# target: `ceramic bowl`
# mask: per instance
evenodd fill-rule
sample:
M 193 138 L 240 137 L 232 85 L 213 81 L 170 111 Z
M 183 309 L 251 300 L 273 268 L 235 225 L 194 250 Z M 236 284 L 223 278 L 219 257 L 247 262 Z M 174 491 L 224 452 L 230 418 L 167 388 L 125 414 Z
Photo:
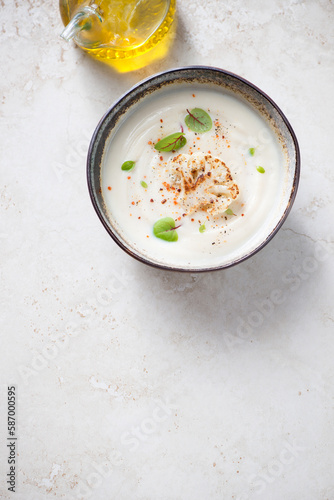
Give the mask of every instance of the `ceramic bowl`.
M 199 272 L 217 270 L 229 267 L 241 262 L 250 257 L 260 250 L 270 241 L 280 228 L 287 217 L 290 211 L 295 198 L 299 180 L 300 170 L 300 154 L 297 140 L 293 130 L 286 117 L 272 99 L 254 85 L 239 76 L 218 68 L 198 66 L 174 69 L 158 74 L 139 83 L 119 99 L 104 115 L 98 125 L 92 137 L 89 149 L 87 163 L 87 175 L 89 191 L 93 205 L 103 225 L 111 237 L 123 250 L 136 259 L 146 264 L 159 268 L 177 271 Z M 103 197 L 101 173 L 104 160 L 109 144 L 117 130 L 129 117 L 135 108 L 155 93 L 165 88 L 174 88 L 185 85 L 193 85 L 197 88 L 213 88 L 219 92 L 231 94 L 249 105 L 264 119 L 276 136 L 284 159 L 281 166 L 284 170 L 285 180 L 284 186 L 279 194 L 279 201 L 271 212 L 271 219 L 262 227 L 257 228 L 253 237 L 231 258 L 222 253 L 220 260 L 212 262 L 209 253 L 200 265 L 196 262 L 193 266 L 190 255 L 186 266 L 168 262 L 168 256 L 163 258 L 159 259 L 139 250 L 131 239 L 122 234 L 114 217 L 107 207 Z

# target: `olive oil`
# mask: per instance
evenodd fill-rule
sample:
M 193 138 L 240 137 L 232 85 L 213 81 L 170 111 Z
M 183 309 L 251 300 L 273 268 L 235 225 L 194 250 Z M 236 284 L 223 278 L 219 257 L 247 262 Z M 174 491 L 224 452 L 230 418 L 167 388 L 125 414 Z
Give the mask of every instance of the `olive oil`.
M 140 56 L 148 52 L 164 39 L 169 31 L 175 17 L 175 0 L 98 0 L 94 2 L 87 0 L 60 0 L 60 11 L 63 22 L 66 27 L 62 35 L 67 40 L 73 38 L 77 45 L 94 57 L 107 62 L 114 62 L 126 60 Z

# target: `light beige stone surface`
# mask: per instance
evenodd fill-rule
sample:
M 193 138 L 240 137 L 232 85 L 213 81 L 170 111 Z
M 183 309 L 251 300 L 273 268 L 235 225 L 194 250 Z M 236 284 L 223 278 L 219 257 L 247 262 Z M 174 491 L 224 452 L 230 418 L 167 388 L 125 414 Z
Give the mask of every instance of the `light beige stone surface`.
M 125 500 L 334 500 L 334 437 L 333 425 L 334 339 L 333 306 L 333 162 L 334 5 L 332 1 L 264 0 L 199 1 L 179 0 L 177 40 L 166 59 L 140 71 L 119 75 L 58 38 L 61 27 L 56 0 L 1 0 L 1 230 L 1 355 L 0 498 L 22 500 L 62 499 Z M 127 257 L 111 240 L 93 211 L 86 186 L 85 159 L 90 137 L 100 117 L 119 96 L 143 78 L 168 68 L 202 63 L 230 70 L 253 82 L 273 98 L 289 118 L 299 140 L 302 154 L 301 183 L 295 205 L 282 229 L 264 250 L 245 262 L 227 271 L 200 275 L 172 274 L 149 268 Z M 15 495 L 7 491 L 6 405 L 8 385 L 17 384 L 17 490 Z

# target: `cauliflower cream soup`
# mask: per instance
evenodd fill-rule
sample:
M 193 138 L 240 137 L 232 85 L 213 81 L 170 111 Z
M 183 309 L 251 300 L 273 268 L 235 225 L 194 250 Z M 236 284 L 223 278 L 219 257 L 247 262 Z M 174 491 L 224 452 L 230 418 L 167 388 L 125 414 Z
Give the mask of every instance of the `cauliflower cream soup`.
M 283 150 L 274 132 L 265 119 L 244 100 L 227 91 L 187 84 L 176 88 L 163 88 L 147 96 L 119 121 L 104 152 L 101 174 L 102 193 L 110 221 L 114 229 L 126 243 L 142 256 L 160 264 L 192 269 L 218 266 L 223 262 L 231 262 L 258 247 L 272 230 L 272 221 L 280 206 L 286 180 Z

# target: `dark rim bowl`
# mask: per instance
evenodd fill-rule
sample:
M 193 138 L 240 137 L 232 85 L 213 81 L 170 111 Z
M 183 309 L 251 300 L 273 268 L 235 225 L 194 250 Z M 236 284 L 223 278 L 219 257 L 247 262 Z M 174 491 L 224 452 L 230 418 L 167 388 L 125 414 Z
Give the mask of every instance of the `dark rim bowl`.
M 201 66 L 192 66 L 173 69 L 153 76 L 139 83 L 119 99 L 104 115 L 97 126 L 90 143 L 87 161 L 87 177 L 90 196 L 97 214 L 108 233 L 123 250 L 136 259 L 144 263 L 161 269 L 190 272 L 200 272 L 217 270 L 233 266 L 252 256 L 260 250 L 270 241 L 280 228 L 289 214 L 296 195 L 300 173 L 300 155 L 298 143 L 294 132 L 286 117 L 272 99 L 258 88 L 246 80 L 234 74 L 218 68 Z M 210 255 L 204 266 L 197 265 L 186 267 L 159 261 L 152 257 L 145 255 L 132 246 L 130 242 L 125 240 L 112 222 L 112 218 L 103 199 L 101 173 L 104 154 L 117 127 L 126 118 L 133 108 L 144 99 L 160 89 L 174 86 L 178 84 L 210 87 L 233 95 L 246 102 L 262 116 L 274 132 L 282 148 L 287 179 L 278 213 L 273 219 L 270 229 L 260 243 L 232 260 L 222 261 L 220 265 L 210 265 Z

